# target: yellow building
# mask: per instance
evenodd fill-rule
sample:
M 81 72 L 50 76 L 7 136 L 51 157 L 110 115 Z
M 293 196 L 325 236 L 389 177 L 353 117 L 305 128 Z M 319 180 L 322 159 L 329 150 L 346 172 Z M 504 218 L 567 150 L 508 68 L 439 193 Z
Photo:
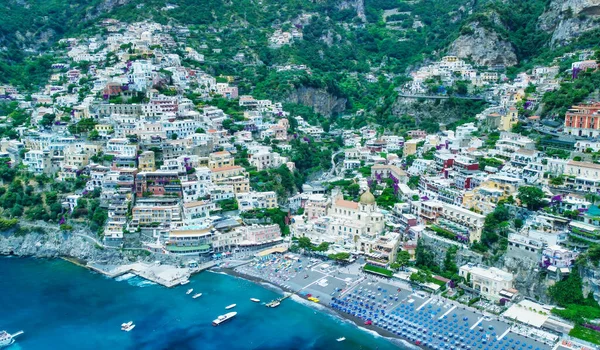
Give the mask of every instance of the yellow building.
M 94 128 L 99 134 L 105 136 L 114 133 L 114 130 L 112 125 L 108 124 L 98 124 L 94 126 Z
M 221 185 L 232 185 L 236 194 L 242 192 L 249 192 L 250 188 L 249 183 L 248 174 L 243 167 L 239 166 L 227 166 L 223 167 L 212 169 L 212 180 L 214 184 Z
M 500 119 L 500 126 L 497 128 L 501 131 L 511 131 L 513 126 L 518 122 L 518 113 L 517 109 L 513 106 L 509 108 L 508 112 L 502 115 Z
M 516 189 L 514 185 L 501 183 L 493 180 L 485 181 L 479 186 L 468 192 L 463 197 L 463 206 L 467 208 L 471 208 L 485 215 L 491 213 L 495 208 L 499 201 L 507 199 L 511 194 L 516 193 Z
M 149 172 L 154 171 L 156 170 L 155 161 L 155 155 L 153 151 L 146 151 L 141 154 L 140 155 L 138 159 L 138 167 L 141 172 Z
M 221 151 L 219 152 L 214 152 L 209 155 L 208 162 L 208 166 L 210 169 L 214 169 L 231 166 L 234 166 L 234 158 L 229 151 Z
M 403 153 L 404 157 L 415 154 L 417 151 L 417 145 L 421 140 L 416 140 L 412 139 L 414 140 L 409 140 L 404 143 L 403 149 Z

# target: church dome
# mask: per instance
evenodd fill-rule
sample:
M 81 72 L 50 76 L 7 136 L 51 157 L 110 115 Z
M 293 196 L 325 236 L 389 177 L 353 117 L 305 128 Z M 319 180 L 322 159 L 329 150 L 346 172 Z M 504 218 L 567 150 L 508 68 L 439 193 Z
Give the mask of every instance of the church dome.
M 360 203 L 366 205 L 370 205 L 375 203 L 375 199 L 373 195 L 370 191 L 371 190 L 366 190 L 360 197 Z

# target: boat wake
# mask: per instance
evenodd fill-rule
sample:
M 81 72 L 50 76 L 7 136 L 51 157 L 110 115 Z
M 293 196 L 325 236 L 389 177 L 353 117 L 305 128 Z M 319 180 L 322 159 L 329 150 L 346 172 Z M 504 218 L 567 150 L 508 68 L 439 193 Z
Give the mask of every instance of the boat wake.
M 131 273 L 127 273 L 125 274 L 114 278 L 115 281 L 122 281 L 127 280 L 131 278 L 135 277 L 135 274 Z
M 226 273 L 221 271 L 207 270 L 208 272 L 218 274 L 230 276 L 232 276 Z
M 131 285 L 137 287 L 147 287 L 151 286 L 156 285 L 156 283 L 151 281 L 149 281 L 137 276 L 135 276 L 135 277 L 127 279 L 127 282 Z

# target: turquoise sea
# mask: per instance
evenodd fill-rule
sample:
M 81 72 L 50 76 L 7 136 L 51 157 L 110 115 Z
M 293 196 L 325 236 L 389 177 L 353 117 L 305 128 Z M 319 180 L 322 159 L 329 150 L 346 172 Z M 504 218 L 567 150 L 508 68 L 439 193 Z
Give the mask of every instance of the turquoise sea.
M 110 279 L 64 261 L 9 257 L 0 259 L 0 329 L 13 333 L 19 330 L 26 331 L 9 350 L 28 349 L 179 349 L 220 349 L 399 349 L 400 345 L 362 329 L 325 311 L 319 311 L 289 298 L 274 310 L 248 300 L 253 297 L 267 302 L 281 294 L 252 282 L 218 273 L 205 272 L 193 277 L 190 284 L 170 289 L 149 283 L 137 277 L 119 281 Z M 214 328 L 210 322 L 219 315 L 226 313 L 225 306 L 236 303 L 237 318 Z M 129 333 L 120 331 L 120 324 L 132 320 L 137 327 Z M 194 299 L 184 293 L 190 288 L 203 293 L 202 297 Z M 344 342 L 337 342 L 335 338 L 346 337 Z

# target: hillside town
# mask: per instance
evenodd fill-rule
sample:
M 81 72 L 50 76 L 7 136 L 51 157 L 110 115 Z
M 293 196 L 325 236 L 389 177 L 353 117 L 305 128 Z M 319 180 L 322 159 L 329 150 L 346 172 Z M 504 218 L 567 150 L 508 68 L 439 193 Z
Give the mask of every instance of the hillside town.
M 213 76 L 191 65 L 205 61 L 202 53 L 181 43 L 189 33 L 186 28 L 147 22 L 128 24 L 106 18 L 100 24 L 107 34 L 102 39 L 81 37 L 62 39 L 63 62 L 53 64 L 53 73 L 43 89 L 28 96 L 10 85 L 0 87 L 0 98 L 32 116 L 29 123 L 11 130 L 18 136 L 0 140 L 0 157 L 7 168 L 30 174 L 31 186 L 59 188 L 55 220 L 65 234 L 85 224 L 96 225 L 87 232 L 105 248 L 138 248 L 157 255 L 177 256 L 192 261 L 209 261 L 240 253 L 254 254 L 272 248 L 311 255 L 343 265 L 364 261 L 362 271 L 387 279 L 403 281 L 418 289 L 544 330 L 547 340 L 574 328 L 572 320 L 547 313 L 553 302 L 545 291 L 573 274 L 585 274 L 585 291 L 600 300 L 600 273 L 597 268 L 600 233 L 600 102 L 589 100 L 571 106 L 559 122 L 534 115 L 545 92 L 560 88 L 560 65 L 537 67 L 510 78 L 502 66 L 481 68 L 452 55 L 414 70 L 399 93 L 411 98 L 439 98 L 451 88 L 468 98 L 486 100 L 489 106 L 474 119 L 458 125 L 441 125 L 436 133 L 416 127 L 402 136 L 373 124 L 354 129 L 318 124 L 285 108 L 281 102 L 240 94 L 234 76 Z M 567 70 L 572 75 L 599 69 L 592 52 L 579 51 L 569 54 L 576 59 Z M 279 48 L 302 38 L 302 32 L 294 28 L 287 32 L 275 31 L 268 41 Z M 38 220 L 33 203 L 20 215 Z M 277 71 L 306 70 L 306 66 L 290 65 Z M 0 116 L 2 126 L 12 125 L 12 116 Z M 529 137 L 533 129 L 545 134 L 540 140 Z M 305 163 L 318 164 L 319 170 L 309 172 Z M 519 307 L 532 315 L 520 318 Z M 573 270 L 578 260 L 581 271 Z

